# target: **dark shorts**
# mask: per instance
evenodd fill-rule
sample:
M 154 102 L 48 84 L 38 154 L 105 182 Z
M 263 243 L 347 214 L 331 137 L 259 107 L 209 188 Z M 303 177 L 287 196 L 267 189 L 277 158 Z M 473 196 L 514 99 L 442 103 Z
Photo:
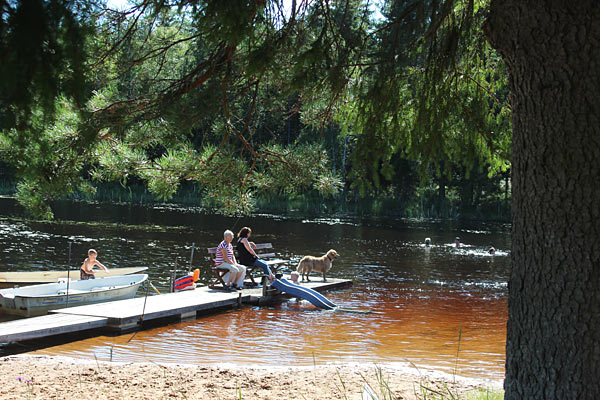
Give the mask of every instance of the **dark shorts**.
M 82 269 L 80 269 L 80 280 L 84 280 L 95 279 L 95 275 L 93 273 L 89 274 Z

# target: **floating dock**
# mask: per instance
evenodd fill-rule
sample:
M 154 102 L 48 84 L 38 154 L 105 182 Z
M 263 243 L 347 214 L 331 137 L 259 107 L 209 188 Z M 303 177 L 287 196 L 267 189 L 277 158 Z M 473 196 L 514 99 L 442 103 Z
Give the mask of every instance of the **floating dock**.
M 22 319 L 0 323 L 0 343 L 28 340 L 68 333 L 93 329 L 116 332 L 124 332 L 141 328 L 141 322 L 168 318 L 180 320 L 193 319 L 200 314 L 231 308 L 245 304 L 261 305 L 281 301 L 288 296 L 270 293 L 264 296 L 262 287 L 233 292 L 228 292 L 211 289 L 207 287 L 199 287 L 193 290 L 149 296 L 137 297 L 132 299 L 115 301 L 55 310 L 44 316 Z M 353 286 L 351 280 L 329 278 L 327 282 L 316 280 L 301 285 L 320 292 Z

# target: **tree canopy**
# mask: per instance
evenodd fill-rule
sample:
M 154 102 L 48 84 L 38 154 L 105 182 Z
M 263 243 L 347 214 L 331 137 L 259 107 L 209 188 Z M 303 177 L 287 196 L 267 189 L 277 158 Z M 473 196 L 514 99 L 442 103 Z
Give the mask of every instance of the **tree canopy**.
M 510 125 L 504 64 L 484 39 L 481 29 L 487 3 L 476 1 L 387 1 L 379 11 L 367 1 L 216 1 L 132 2 L 126 10 L 114 10 L 98 1 L 3 2 L 0 48 L 2 80 L 0 154 L 17 169 L 19 201 L 36 216 L 51 217 L 48 200 L 75 191 L 91 193 L 96 182 L 141 179 L 156 196 L 169 200 L 183 181 L 197 182 L 205 197 L 226 212 L 250 212 L 256 193 L 295 193 L 313 189 L 326 196 L 340 192 L 347 174 L 351 186 L 365 194 L 378 188 L 383 180 L 393 180 L 397 155 L 417 162 L 422 175 L 449 175 L 452 165 L 487 165 L 492 174 L 509 168 Z M 331 157 L 324 148 L 325 135 L 333 128 L 348 147 L 348 172 L 330 167 Z M 32 24 L 40 31 L 30 34 Z

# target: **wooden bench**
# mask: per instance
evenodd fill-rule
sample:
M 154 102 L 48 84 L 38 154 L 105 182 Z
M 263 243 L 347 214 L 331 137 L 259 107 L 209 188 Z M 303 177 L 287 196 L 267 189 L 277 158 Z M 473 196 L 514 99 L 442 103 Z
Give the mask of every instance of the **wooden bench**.
M 280 266 L 289 262 L 288 260 L 277 258 L 276 254 L 272 252 L 273 247 L 271 243 L 261 243 L 256 244 L 255 251 L 262 261 L 266 262 L 269 267 L 274 274 Z M 226 286 L 223 277 L 229 272 L 228 269 L 215 267 L 215 260 L 217 248 L 213 247 L 214 248 L 207 248 L 212 264 L 211 268 L 216 278 L 215 283 L 208 286 L 214 289 L 223 288 Z M 260 270 L 262 273 L 262 269 L 258 267 L 246 266 L 246 274 L 245 279 L 249 279 L 253 285 L 257 285 L 252 273 L 256 270 Z M 237 261 L 238 257 L 237 252 L 234 247 L 234 252 Z M 221 287 L 215 285 L 220 282 Z

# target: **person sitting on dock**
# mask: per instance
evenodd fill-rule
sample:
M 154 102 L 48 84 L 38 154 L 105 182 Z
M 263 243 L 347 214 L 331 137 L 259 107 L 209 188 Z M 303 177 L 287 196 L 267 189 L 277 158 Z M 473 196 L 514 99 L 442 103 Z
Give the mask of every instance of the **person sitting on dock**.
M 300 274 L 296 271 L 292 271 L 290 274 L 290 279 L 292 283 L 299 285 L 299 281 Z
M 224 240 L 218 245 L 215 257 L 215 264 L 217 268 L 229 269 L 229 273 L 224 276 L 227 278 L 226 289 L 232 289 L 230 288 L 241 290 L 243 286 L 246 270 L 244 266 L 237 263 L 233 251 L 233 247 L 231 243 L 234 237 L 233 231 L 227 229 L 224 233 Z
M 240 263 L 246 266 L 256 267 L 261 268 L 271 283 L 275 277 L 271 271 L 267 263 L 260 259 L 254 250 L 256 247 L 255 243 L 248 240 L 250 238 L 252 231 L 250 227 L 243 227 L 238 233 L 238 238 L 236 246 Z
M 84 261 L 81 267 L 80 272 L 80 280 L 95 279 L 95 274 L 93 270 L 93 266 L 97 266 L 101 268 L 106 272 L 109 270 L 106 267 L 96 259 L 97 255 L 97 251 L 93 249 L 88 249 L 88 257 Z

